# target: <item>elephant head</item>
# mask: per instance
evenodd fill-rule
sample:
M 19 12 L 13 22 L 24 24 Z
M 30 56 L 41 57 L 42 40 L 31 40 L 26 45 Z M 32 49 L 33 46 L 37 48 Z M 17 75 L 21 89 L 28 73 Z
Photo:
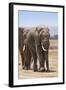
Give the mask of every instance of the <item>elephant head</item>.
M 49 48 L 49 38 L 50 36 L 48 27 L 40 27 L 42 28 L 37 28 L 37 32 L 38 31 L 41 43 L 41 44 L 43 51 L 47 51 Z

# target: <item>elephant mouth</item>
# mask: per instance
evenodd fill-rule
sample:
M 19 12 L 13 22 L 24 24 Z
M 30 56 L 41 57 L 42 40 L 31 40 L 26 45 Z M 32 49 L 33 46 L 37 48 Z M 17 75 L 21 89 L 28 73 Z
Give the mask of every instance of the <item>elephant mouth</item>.
M 43 52 L 44 50 L 46 53 L 47 49 L 44 49 L 46 48 L 42 45 Z

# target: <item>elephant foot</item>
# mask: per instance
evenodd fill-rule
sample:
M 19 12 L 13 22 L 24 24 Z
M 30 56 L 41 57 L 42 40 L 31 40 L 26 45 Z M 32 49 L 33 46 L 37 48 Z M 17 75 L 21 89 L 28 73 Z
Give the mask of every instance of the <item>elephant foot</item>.
M 37 67 L 36 65 L 33 69 L 34 73 L 35 72 L 39 71 L 37 69 Z
M 30 70 L 30 67 L 25 67 L 24 65 L 23 69 L 26 70 Z
M 36 72 L 39 71 L 37 69 L 37 68 L 32 71 Z
M 39 72 L 44 72 L 45 71 L 44 67 L 41 67 L 39 70 Z
M 49 72 L 51 70 L 47 69 L 46 72 Z
M 23 69 L 26 67 L 22 66 L 22 70 Z

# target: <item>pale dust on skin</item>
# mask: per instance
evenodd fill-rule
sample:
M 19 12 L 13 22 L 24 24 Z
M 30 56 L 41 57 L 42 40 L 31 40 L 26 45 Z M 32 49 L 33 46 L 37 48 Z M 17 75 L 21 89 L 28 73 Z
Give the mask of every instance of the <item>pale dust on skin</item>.
M 51 47 L 57 47 L 57 48 L 54 48 L 54 49 L 49 49 L 49 57 L 48 58 L 49 58 L 49 68 L 51 70 L 50 72 L 33 72 L 33 70 L 22 70 L 22 66 L 21 65 L 22 65 L 21 58 L 20 54 L 18 55 L 18 79 L 45 78 L 49 77 L 49 78 L 52 78 L 52 77 L 58 77 L 58 40 L 50 40 L 50 45 Z M 52 71 L 52 72 L 51 72 Z

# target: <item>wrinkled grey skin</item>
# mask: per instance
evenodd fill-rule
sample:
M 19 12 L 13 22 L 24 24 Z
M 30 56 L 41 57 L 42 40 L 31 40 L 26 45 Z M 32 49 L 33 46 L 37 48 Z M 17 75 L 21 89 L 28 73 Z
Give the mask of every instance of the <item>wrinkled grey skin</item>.
M 37 66 L 37 56 L 39 61 L 40 66 L 39 71 L 44 71 L 45 69 L 45 61 L 46 63 L 46 68 L 48 72 L 49 70 L 48 56 L 49 42 L 49 33 L 48 28 L 44 27 L 45 28 L 37 28 L 33 30 L 23 30 L 25 29 L 19 30 L 19 44 L 20 42 L 19 47 L 21 53 L 22 59 L 22 63 L 23 69 L 28 69 L 26 70 L 30 69 L 31 59 L 32 56 L 34 62 L 33 69 L 34 71 L 38 71 Z

